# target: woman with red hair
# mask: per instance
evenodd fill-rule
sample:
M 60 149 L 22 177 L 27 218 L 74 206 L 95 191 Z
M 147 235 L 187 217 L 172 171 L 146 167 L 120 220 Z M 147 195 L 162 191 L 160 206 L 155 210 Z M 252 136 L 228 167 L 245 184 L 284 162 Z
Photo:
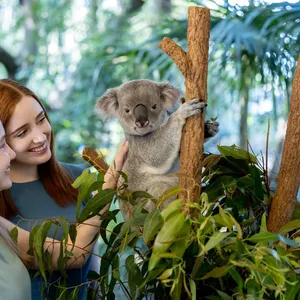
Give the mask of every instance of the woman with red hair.
M 6 132 L 6 142 L 17 155 L 11 163 L 10 172 L 10 178 L 13 182 L 12 187 L 8 190 L 0 192 L 0 216 L 13 222 L 25 230 L 30 231 L 32 227 L 38 223 L 32 221 L 42 221 L 46 218 L 55 218 L 62 216 L 68 220 L 76 220 L 76 206 L 78 191 L 71 186 L 74 179 L 80 175 L 83 169 L 79 166 L 57 162 L 54 153 L 54 138 L 50 122 L 46 111 L 38 97 L 26 87 L 14 81 L 3 78 L 0 82 L 0 117 Z M 90 267 L 91 256 L 88 260 L 83 255 L 83 259 L 76 260 L 73 264 L 69 264 L 67 283 L 69 287 L 82 285 L 77 299 L 85 299 L 86 291 L 83 283 L 87 281 L 87 274 Z M 105 178 L 106 183 L 102 188 L 115 188 L 118 171 L 122 169 L 125 156 L 128 150 L 128 143 L 124 141 L 117 152 L 114 163 L 115 169 L 106 173 Z M 43 281 L 40 275 L 32 279 L 32 299 L 56 299 L 57 291 L 54 284 L 50 285 L 47 293 L 43 295 Z M 88 241 L 86 237 L 93 236 L 97 233 L 101 222 L 98 215 L 87 222 L 98 226 L 82 225 L 85 233 L 77 237 L 77 241 L 81 239 L 83 247 L 90 243 L 92 238 Z M 48 234 L 49 238 L 54 238 L 58 240 L 62 237 L 62 229 L 51 228 Z M 49 283 L 56 281 L 60 276 L 59 272 L 55 272 L 54 276 L 49 279 Z

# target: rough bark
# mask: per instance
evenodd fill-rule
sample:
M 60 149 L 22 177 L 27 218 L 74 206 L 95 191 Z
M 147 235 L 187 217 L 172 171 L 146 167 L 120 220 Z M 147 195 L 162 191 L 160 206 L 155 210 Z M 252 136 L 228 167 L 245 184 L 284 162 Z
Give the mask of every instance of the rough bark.
M 300 182 L 300 60 L 299 58 L 295 73 L 292 90 L 290 106 L 290 110 L 285 139 L 281 164 L 277 182 L 278 182 L 276 191 L 273 200 L 272 199 L 270 214 L 268 220 L 268 230 L 270 231 L 277 232 L 284 225 L 291 220 L 293 212 L 296 202 L 296 198 Z
M 188 49 L 186 53 L 174 42 L 168 38 L 164 38 L 159 46 L 164 52 L 170 56 L 184 76 L 186 89 L 186 102 L 196 98 L 203 99 L 206 103 L 207 97 L 207 82 L 208 60 L 209 35 L 210 31 L 210 11 L 206 8 L 191 6 L 188 10 L 188 30 L 187 35 L 188 45 Z M 183 134 L 181 143 L 180 162 L 180 185 L 185 191 L 182 196 L 184 197 L 185 201 L 189 200 L 194 202 L 198 201 L 201 190 L 201 174 L 200 166 L 203 152 L 204 134 L 204 127 L 205 113 L 201 114 L 202 115 L 190 117 L 187 121 L 183 129 Z

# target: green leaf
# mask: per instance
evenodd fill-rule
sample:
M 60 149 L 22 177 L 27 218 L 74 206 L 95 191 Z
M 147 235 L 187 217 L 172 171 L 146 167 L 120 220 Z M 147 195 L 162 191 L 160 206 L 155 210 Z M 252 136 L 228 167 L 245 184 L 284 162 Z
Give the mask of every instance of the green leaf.
M 201 278 L 203 280 L 212 277 L 214 278 L 218 278 L 222 277 L 228 273 L 228 272 L 232 267 L 232 265 L 226 265 L 219 267 L 215 268 L 209 272 Z
M 29 243 L 29 247 L 28 254 L 32 256 L 34 255 L 34 242 L 37 232 L 39 232 L 39 230 L 41 226 L 42 225 L 37 225 L 33 226 L 33 227 L 30 232 Z
M 123 225 L 121 230 L 122 232 L 126 232 L 131 227 L 140 226 L 144 226 L 145 221 L 148 215 L 149 214 L 143 213 L 142 213 L 138 215 L 135 215 L 131 218 L 126 221 Z
M 249 238 L 245 239 L 251 242 L 258 243 L 265 243 L 278 240 L 278 235 L 277 233 L 269 232 L 261 232 L 263 233 L 259 233 L 255 234 Z
M 10 234 L 15 244 L 19 243 L 18 242 L 18 231 L 17 227 L 14 227 L 10 232 Z
M 197 298 L 196 289 L 196 285 L 194 281 L 195 280 L 189 279 L 191 293 L 192 295 L 192 300 L 196 300 Z
M 177 199 L 170 203 L 166 208 L 162 210 L 161 214 L 164 220 L 166 221 L 170 215 L 171 216 L 174 212 L 179 212 L 182 208 L 183 200 L 181 199 Z
M 254 181 L 251 177 L 247 176 L 240 178 L 237 181 L 237 188 L 244 194 L 248 192 L 249 190 L 253 190 L 254 185 Z
M 155 236 L 158 232 L 162 226 L 164 222 L 160 212 L 160 210 L 155 207 L 151 212 L 146 218 L 143 233 L 143 237 L 145 244 L 148 244 Z
M 268 232 L 267 228 L 267 224 L 266 213 L 264 212 L 262 216 L 261 221 L 260 233 L 267 232 Z
M 183 255 L 188 245 L 190 236 L 190 232 L 191 224 L 189 219 L 186 219 L 181 229 L 175 242 L 174 241 L 170 247 L 170 252 L 175 254 L 177 258 L 182 258 Z
M 73 251 L 74 247 L 76 241 L 77 233 L 77 229 L 76 224 L 71 224 L 69 228 L 69 235 L 73 245 L 72 248 Z
M 65 218 L 64 217 L 60 217 L 61 224 L 63 229 L 63 237 L 65 241 L 65 247 L 66 247 L 68 243 L 69 231 L 68 224 Z
M 163 192 L 159 198 L 157 203 L 157 207 L 159 207 L 162 203 L 171 198 L 173 198 L 180 194 L 182 192 L 182 188 L 179 186 L 174 186 L 170 188 L 169 188 Z
M 238 285 L 239 290 L 243 291 L 242 290 L 244 285 L 244 281 L 233 265 L 232 268 L 229 269 L 229 272 L 232 277 Z
M 225 238 L 231 234 L 231 232 L 215 232 L 210 238 L 208 242 L 206 243 L 204 247 L 204 250 L 207 254 L 207 252 L 221 243 Z
M 300 289 L 300 281 L 298 281 L 300 280 L 296 281 L 294 285 L 287 284 L 287 288 L 285 294 L 285 300 L 293 300 L 295 299 L 297 294 Z
M 82 173 L 75 181 L 72 185 L 74 188 L 78 188 L 80 187 L 77 201 L 76 214 L 76 218 L 78 221 L 80 212 L 82 205 L 82 203 L 87 194 L 87 192 L 92 183 L 96 180 L 96 173 L 91 173 L 90 174 L 89 169 L 85 169 Z M 88 195 L 88 199 L 89 197 L 91 195 Z
M 157 276 L 157 279 L 162 280 L 168 279 L 172 274 L 173 270 L 173 268 L 169 269 L 168 269 L 163 272 L 158 278 Z
M 89 200 L 85 207 L 83 209 L 78 219 L 80 224 L 81 223 L 90 218 L 100 213 L 101 209 L 105 207 L 107 204 L 111 202 L 117 191 L 109 189 L 105 189 L 96 194 L 93 198 Z
M 208 195 L 209 200 L 211 201 L 215 201 L 220 198 L 224 196 L 225 192 L 225 190 L 230 192 L 231 193 L 235 192 L 236 186 L 236 180 L 234 177 L 225 175 L 220 177 L 215 181 L 211 184 L 209 184 L 205 191 Z
M 159 254 L 165 253 L 172 243 L 177 237 L 180 232 L 185 220 L 185 216 L 180 212 L 178 211 L 177 213 L 175 212 L 166 220 L 163 226 L 159 232 L 155 240 L 152 250 L 152 255 L 151 255 L 149 263 L 148 268 L 149 271 L 153 270 L 155 266 L 159 260 Z
M 140 270 L 134 261 L 134 257 L 135 256 L 131 255 L 127 257 L 126 262 L 126 267 L 128 274 L 128 285 L 130 289 L 130 293 L 133 299 L 134 298 L 135 299 L 138 294 L 138 286 L 142 285 L 143 277 Z
M 284 235 L 289 232 L 297 229 L 300 229 L 300 220 L 293 220 L 291 221 L 280 228 L 279 233 L 282 235 Z
M 65 262 L 66 262 L 64 258 L 65 257 L 64 254 L 64 249 L 63 240 L 60 240 L 60 252 L 59 256 L 57 260 L 57 265 L 59 270 L 65 279 L 66 277 L 67 279 L 67 275 L 65 266 Z
M 141 199 L 143 198 L 150 199 L 154 200 L 155 198 L 150 194 L 144 191 L 134 191 L 131 195 L 132 199 L 136 200 L 137 199 Z
M 124 237 L 120 246 L 120 248 L 119 252 L 122 253 L 125 249 L 128 244 L 132 242 L 133 239 L 137 236 L 137 232 L 133 231 L 135 232 L 127 233 L 126 233 Z
M 236 146 L 237 145 L 227 146 L 222 146 L 218 145 L 218 149 L 223 156 L 230 156 L 237 159 L 248 160 L 253 163 L 257 164 L 258 162 L 256 157 L 252 154 L 248 152 L 243 149 Z
M 220 296 L 222 299 L 223 300 L 231 300 L 232 298 L 227 294 L 219 290 L 217 290 L 217 292 Z

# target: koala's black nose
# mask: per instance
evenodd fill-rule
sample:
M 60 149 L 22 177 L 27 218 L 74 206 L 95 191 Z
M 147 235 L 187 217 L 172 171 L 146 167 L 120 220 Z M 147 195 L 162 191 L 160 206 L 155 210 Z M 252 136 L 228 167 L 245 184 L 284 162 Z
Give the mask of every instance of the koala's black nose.
M 134 110 L 134 114 L 136 119 L 135 124 L 138 126 L 136 127 L 142 128 L 147 127 L 149 123 L 148 116 L 148 111 L 147 107 L 141 104 L 140 104 L 136 106 Z

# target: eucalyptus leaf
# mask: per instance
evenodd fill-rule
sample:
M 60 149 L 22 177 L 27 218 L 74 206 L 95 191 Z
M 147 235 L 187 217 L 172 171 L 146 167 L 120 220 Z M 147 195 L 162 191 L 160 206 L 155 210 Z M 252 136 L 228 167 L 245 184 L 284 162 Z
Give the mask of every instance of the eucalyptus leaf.
M 185 216 L 180 212 L 178 211 L 177 213 L 173 212 L 171 216 L 168 217 L 168 218 L 163 225 L 163 226 L 156 237 L 152 250 L 152 255 L 151 255 L 149 263 L 148 268 L 149 271 L 153 270 L 155 266 L 159 260 L 159 255 L 167 251 L 167 250 L 177 237 L 180 232 L 185 220 Z
M 300 229 L 300 220 L 293 220 L 289 222 L 280 228 L 279 233 L 282 235 L 284 235 L 289 232 L 297 229 Z
M 143 231 L 143 237 L 145 244 L 148 244 L 155 236 L 161 228 L 164 222 L 160 212 L 160 210 L 155 207 L 151 212 L 146 218 Z
M 232 265 L 225 265 L 217 268 L 215 268 L 209 272 L 201 278 L 202 280 L 207 279 L 211 277 L 215 278 L 219 278 L 225 276 L 232 267 Z
M 247 239 L 248 241 L 256 243 L 267 243 L 269 242 L 278 240 L 278 235 L 277 233 L 269 232 L 262 232 L 260 233 L 255 234 Z
M 18 231 L 17 227 L 14 227 L 10 232 L 10 234 L 15 244 L 19 243 L 18 242 Z
M 179 186 L 173 186 L 164 191 L 159 198 L 157 203 L 157 207 L 158 207 L 164 203 L 166 201 L 177 196 L 182 192 L 182 188 Z
M 234 158 L 244 160 L 248 160 L 253 163 L 257 164 L 258 163 L 257 159 L 254 155 L 235 145 L 229 146 L 222 146 L 218 145 L 218 149 L 222 155 L 227 156 L 231 156 Z
M 207 252 L 215 247 L 221 243 L 225 238 L 231 234 L 231 232 L 215 232 L 209 239 L 207 243 L 206 243 L 204 247 L 204 250 L 207 254 Z

